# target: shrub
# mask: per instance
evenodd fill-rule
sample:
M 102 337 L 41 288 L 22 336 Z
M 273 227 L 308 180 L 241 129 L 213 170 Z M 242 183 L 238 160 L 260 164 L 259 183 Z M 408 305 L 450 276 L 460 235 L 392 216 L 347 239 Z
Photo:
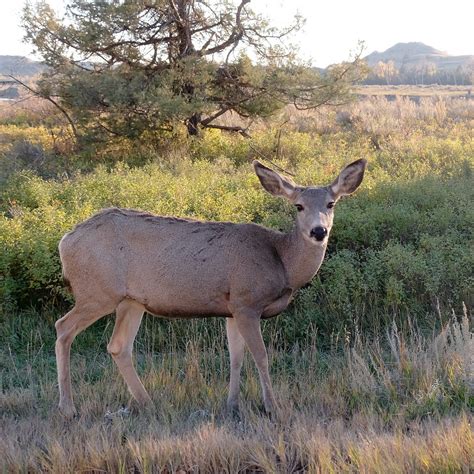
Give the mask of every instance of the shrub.
M 328 184 L 345 164 L 359 157 L 369 158 L 369 169 L 363 184 L 356 196 L 344 199 L 337 206 L 336 217 L 327 256 L 318 275 L 309 287 L 299 292 L 280 331 L 283 342 L 305 338 L 305 328 L 317 326 L 321 336 L 328 342 L 332 334 L 353 333 L 356 327 L 376 332 L 385 326 L 395 312 L 403 328 L 405 314 L 418 315 L 421 325 L 431 326 L 435 319 L 431 316 L 439 303 L 459 310 L 462 303 L 472 304 L 474 259 L 472 237 L 474 227 L 472 174 L 473 144 L 459 125 L 452 126 L 449 137 L 441 127 L 433 135 L 424 135 L 418 130 L 405 137 L 398 132 L 384 138 L 383 146 L 376 150 L 370 136 L 360 132 L 334 130 L 329 134 L 320 135 L 294 130 L 281 134 L 279 165 L 296 173 L 295 181 L 304 184 Z M 177 155 L 156 156 L 149 148 L 142 166 L 132 166 L 130 162 L 96 166 L 88 174 L 79 171 L 53 179 L 44 179 L 31 170 L 15 173 L 5 182 L 0 195 L 0 297 L 3 305 L 20 307 L 64 301 L 57 244 L 63 234 L 101 208 L 111 206 L 138 208 L 164 215 L 187 216 L 200 219 L 242 222 L 252 221 L 278 229 L 290 229 L 293 217 L 293 207 L 264 193 L 248 163 L 255 153 L 244 138 L 209 130 L 200 141 L 177 139 Z M 273 152 L 278 129 L 261 127 L 254 135 L 252 146 L 268 157 Z M 396 107 L 409 106 L 401 101 Z
M 375 175 L 357 195 L 339 202 L 328 254 L 317 277 L 307 289 L 301 291 L 288 313 L 295 321 L 288 322 L 282 332 L 283 340 L 294 341 L 303 336 L 306 325 L 316 323 L 320 333 L 327 341 L 332 333 L 352 329 L 358 324 L 368 332 L 385 325 L 384 314 L 414 314 L 426 318 L 426 324 L 431 325 L 428 313 L 436 308 L 438 300 L 457 308 L 472 298 L 474 255 L 472 249 L 472 188 L 470 179 L 462 175 L 444 179 L 429 176 L 413 181 L 376 181 L 378 172 L 376 164 L 368 173 Z M 287 230 L 291 225 L 291 206 L 264 193 L 249 167 L 235 168 L 231 162 L 222 158 L 219 163 L 183 161 L 177 170 L 155 165 L 132 169 L 122 165 L 110 170 L 101 167 L 89 175 L 78 175 L 73 179 L 47 181 L 30 173 L 16 174 L 3 193 L 4 214 L 0 220 L 0 244 L 3 250 L 0 260 L 0 291 L 3 300 L 17 306 L 61 301 L 64 296 L 56 244 L 64 233 L 99 209 L 108 206 L 140 208 L 160 214 L 184 216 L 213 220 L 252 221 Z M 329 165 L 326 171 L 320 166 L 325 182 L 333 178 L 335 165 Z M 297 175 L 308 176 L 308 169 L 303 166 Z

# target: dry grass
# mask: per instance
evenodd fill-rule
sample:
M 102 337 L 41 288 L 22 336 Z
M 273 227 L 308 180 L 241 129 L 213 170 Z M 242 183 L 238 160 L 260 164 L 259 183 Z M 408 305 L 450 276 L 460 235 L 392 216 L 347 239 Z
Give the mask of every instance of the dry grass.
M 463 85 L 459 86 L 449 85 L 417 85 L 367 85 L 365 86 L 358 86 L 355 91 L 358 94 L 362 96 L 389 96 L 393 95 L 400 96 L 427 97 L 466 97 L 473 90 L 473 86 L 467 86 Z
M 417 424 L 409 429 L 389 432 L 378 427 L 379 421 L 360 419 L 348 422 L 341 419 L 325 421 L 311 414 L 300 414 L 283 425 L 256 417 L 250 422 L 241 425 L 211 420 L 199 422 L 173 435 L 157 421 L 118 419 L 111 422 L 78 422 L 74 427 L 65 425 L 58 420 L 46 423 L 35 418 L 25 423 L 18 423 L 15 431 L 23 445 L 10 436 L 2 442 L 2 451 L 6 451 L 2 460 L 6 471 L 75 472 L 230 472 L 387 472 L 465 472 L 474 467 L 474 438 L 467 416 L 435 423 Z
M 49 102 L 40 98 L 24 94 L 22 90 L 22 95 L 19 100 L 0 101 L 0 123 L 25 123 L 34 124 L 43 122 L 52 116 L 57 114 L 57 109 Z
M 354 133 L 358 138 L 384 136 L 402 140 L 419 133 L 431 136 L 447 137 L 454 139 L 463 136 L 471 136 L 474 125 L 474 100 L 464 97 L 460 94 L 417 94 L 417 101 L 410 99 L 411 94 L 389 94 L 386 89 L 384 93 L 361 94 L 361 99 L 336 108 L 332 107 L 322 107 L 314 110 L 298 111 L 292 106 L 288 106 L 278 115 L 269 120 L 246 121 L 233 114 L 227 113 L 219 120 L 222 125 L 237 125 L 248 127 L 251 134 L 262 129 L 281 129 L 284 138 L 286 132 L 293 131 L 310 134 L 332 135 L 340 133 Z M 393 100 L 388 100 L 387 95 L 394 95 Z
M 258 379 L 248 359 L 244 371 L 242 414 L 238 421 L 223 414 L 228 368 L 222 339 L 207 346 L 201 341 L 192 341 L 184 352 L 172 351 L 157 355 L 147 350 L 147 338 L 142 336 L 138 344 L 138 361 L 145 384 L 152 394 L 156 407 L 155 412 L 104 416 L 107 409 L 116 410 L 129 398 L 110 361 L 97 350 L 73 357 L 74 384 L 80 417 L 68 424 L 54 411 L 57 397 L 51 348 L 25 349 L 28 355 L 23 363 L 4 349 L 3 357 L 14 360 L 13 368 L 2 376 L 0 443 L 0 460 L 4 472 L 304 472 L 467 472 L 474 467 L 474 437 L 471 424 L 474 399 L 474 344 L 466 313 L 459 322 L 455 319 L 436 336 L 426 339 L 415 329 L 407 339 L 393 326 L 384 340 L 367 342 L 356 336 L 354 344 L 322 354 L 313 343 L 302 349 L 271 351 L 272 369 L 281 409 L 274 421 L 261 414 Z

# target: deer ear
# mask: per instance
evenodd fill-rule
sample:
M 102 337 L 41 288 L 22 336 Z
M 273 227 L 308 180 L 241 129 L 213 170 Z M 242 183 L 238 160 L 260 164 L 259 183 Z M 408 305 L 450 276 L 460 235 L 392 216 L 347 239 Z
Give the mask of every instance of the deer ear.
M 331 189 L 338 199 L 341 196 L 353 193 L 360 185 L 363 179 L 367 163 L 366 159 L 360 159 L 355 161 L 344 168 L 335 180 L 330 186 Z
M 291 201 L 295 200 L 297 193 L 297 187 L 289 178 L 285 178 L 276 172 L 265 166 L 256 160 L 254 160 L 253 165 L 256 173 L 264 189 L 274 196 L 283 197 Z

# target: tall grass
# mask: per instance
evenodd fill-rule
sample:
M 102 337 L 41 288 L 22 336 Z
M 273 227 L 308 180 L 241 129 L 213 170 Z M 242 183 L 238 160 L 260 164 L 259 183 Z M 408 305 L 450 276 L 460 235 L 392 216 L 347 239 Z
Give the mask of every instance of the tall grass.
M 371 342 L 359 336 L 352 347 L 341 341 L 325 352 L 319 350 L 314 337 L 288 351 L 270 349 L 271 366 L 280 409 L 275 421 L 262 416 L 258 378 L 248 358 L 244 366 L 240 420 L 228 418 L 223 410 L 229 368 L 223 335 L 207 341 L 194 333 L 184 351 L 179 350 L 176 339 L 172 334 L 160 352 L 149 351 L 151 332 L 143 327 L 137 341 L 137 362 L 145 385 L 151 393 L 156 409 L 148 413 L 128 413 L 118 409 L 130 399 L 124 385 L 110 359 L 104 355 L 109 327 L 94 344 L 73 352 L 73 385 L 81 416 L 72 422 L 64 422 L 56 412 L 56 388 L 53 356 L 48 342 L 53 336 L 50 326 L 29 330 L 31 318 L 20 318 L 4 332 L 15 330 L 23 340 L 2 351 L 3 370 L 0 403 L 0 461 L 3 470 L 10 472 L 30 471 L 53 472 L 93 471 L 176 472 L 339 472 L 456 472 L 474 469 L 474 437 L 471 426 L 474 403 L 474 341 L 466 313 L 430 337 L 424 337 L 415 326 L 404 336 L 394 325 L 383 335 Z

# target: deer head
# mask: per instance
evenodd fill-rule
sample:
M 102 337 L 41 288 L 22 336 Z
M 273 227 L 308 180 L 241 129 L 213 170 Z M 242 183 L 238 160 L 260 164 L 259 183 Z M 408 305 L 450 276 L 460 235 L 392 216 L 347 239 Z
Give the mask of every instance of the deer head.
M 297 185 L 291 180 L 268 168 L 255 160 L 253 164 L 257 175 L 262 185 L 270 194 L 287 199 L 295 206 L 297 211 L 296 227 L 305 239 L 315 245 L 321 245 L 326 242 L 333 224 L 335 205 L 342 196 L 352 194 L 362 182 L 367 162 L 361 158 L 345 167 L 338 176 L 330 185 L 322 187 L 310 186 L 306 187 Z

